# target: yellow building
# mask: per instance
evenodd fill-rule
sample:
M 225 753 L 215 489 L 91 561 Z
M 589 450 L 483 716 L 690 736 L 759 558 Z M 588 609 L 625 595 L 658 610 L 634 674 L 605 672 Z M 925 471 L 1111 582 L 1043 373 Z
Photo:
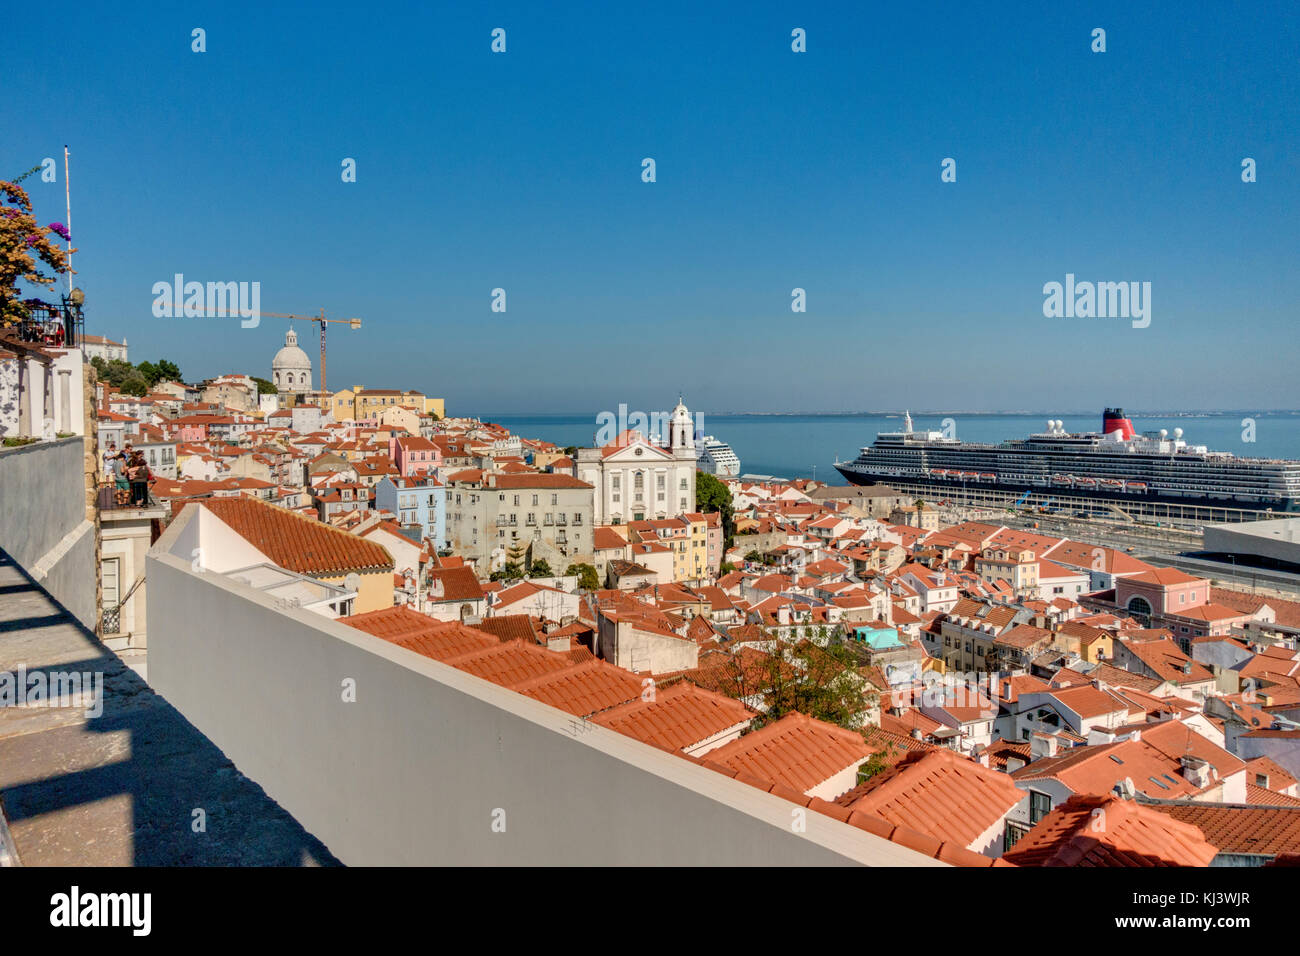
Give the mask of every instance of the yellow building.
M 372 389 L 357 385 L 334 393 L 329 400 L 335 421 L 346 421 L 364 419 L 379 419 L 387 411 L 396 407 L 406 407 L 412 409 L 418 414 L 435 414 L 440 418 L 445 417 L 445 400 L 438 398 L 429 398 L 416 390 Z

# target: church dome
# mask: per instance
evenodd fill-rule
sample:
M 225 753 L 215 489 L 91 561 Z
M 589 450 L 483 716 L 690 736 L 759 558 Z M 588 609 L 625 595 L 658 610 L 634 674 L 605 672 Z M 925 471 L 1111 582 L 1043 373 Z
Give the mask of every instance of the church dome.
M 282 391 L 311 391 L 312 367 L 310 358 L 297 344 L 297 333 L 291 328 L 286 334 L 284 347 L 277 352 L 272 362 L 272 380 L 276 387 Z

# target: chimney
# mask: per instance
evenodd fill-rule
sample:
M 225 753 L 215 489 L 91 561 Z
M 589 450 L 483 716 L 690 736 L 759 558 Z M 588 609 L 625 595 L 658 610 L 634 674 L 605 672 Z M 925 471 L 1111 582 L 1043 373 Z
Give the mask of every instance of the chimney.
M 1046 757 L 1053 757 L 1057 756 L 1058 742 L 1057 736 L 1039 731 L 1033 731 L 1030 738 L 1031 750 L 1031 757 L 1035 760 Z
M 1002 683 L 1002 695 L 1003 699 L 1008 700 L 1010 699 L 1012 694 L 1010 679 L 1004 679 Z
M 923 739 L 923 734 L 919 727 L 913 727 L 909 735 L 914 739 L 919 740 Z
M 485 484 L 487 488 L 496 488 L 496 476 L 494 472 L 489 472 L 485 477 Z
M 987 748 L 980 747 L 976 753 L 973 756 L 976 762 L 981 766 L 985 768 L 990 768 L 990 758 Z
M 1188 782 L 1199 789 L 1203 789 L 1212 783 L 1210 766 L 1207 760 L 1188 755 L 1184 755 L 1180 758 L 1182 767 L 1183 775 Z

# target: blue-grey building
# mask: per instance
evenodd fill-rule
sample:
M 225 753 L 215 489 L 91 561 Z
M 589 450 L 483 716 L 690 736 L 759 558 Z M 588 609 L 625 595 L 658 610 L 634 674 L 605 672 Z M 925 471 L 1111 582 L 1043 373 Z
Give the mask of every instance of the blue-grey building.
M 442 483 L 432 476 L 420 475 L 407 478 L 387 476 L 380 480 L 375 487 L 377 508 L 394 512 L 400 525 L 419 525 L 424 538 L 432 539 L 436 548 L 447 547 L 445 512 L 446 501 Z

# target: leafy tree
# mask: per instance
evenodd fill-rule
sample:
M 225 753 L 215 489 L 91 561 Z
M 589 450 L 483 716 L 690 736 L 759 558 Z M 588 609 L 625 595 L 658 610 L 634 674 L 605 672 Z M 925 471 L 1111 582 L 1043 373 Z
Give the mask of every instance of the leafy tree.
M 577 450 L 577 446 L 570 445 L 572 446 L 566 446 L 563 451 L 565 455 L 571 458 L 576 458 L 578 449 Z
M 593 565 L 586 563 L 571 563 L 566 571 L 566 576 L 577 575 L 580 589 L 587 591 L 595 591 L 601 587 L 597 570 Z
M 902 751 L 894 742 L 885 742 L 882 750 L 875 752 L 862 764 L 858 767 L 857 776 L 857 783 L 862 783 L 879 773 L 889 769 L 892 765 L 890 760 Z M 882 746 L 876 742 L 875 746 Z
M 150 389 L 149 383 L 143 374 L 137 370 L 133 370 L 118 386 L 119 391 L 125 394 L 139 397 L 147 394 Z
M 529 577 L 552 577 L 553 573 L 547 559 L 538 559 L 532 563 L 529 572 Z
M 178 382 L 182 380 L 182 374 L 180 368 L 174 363 L 165 359 L 161 359 L 155 364 L 160 376 L 159 381 L 167 381 Z
M 770 709 L 755 724 L 773 722 L 794 711 L 852 730 L 860 729 L 867 712 L 875 701 L 878 692 L 857 672 L 858 662 L 851 650 L 842 644 L 832 643 L 825 647 L 807 642 L 794 646 L 779 642 L 773 654 L 733 655 L 726 668 L 722 691 L 736 698 L 762 697 Z
M 136 369 L 144 378 L 150 387 L 157 383 L 160 379 L 160 374 L 154 363 L 146 361 L 137 364 Z
M 278 394 L 278 389 L 272 382 L 264 378 L 252 376 L 253 381 L 256 383 L 259 396 L 269 394 Z
M 127 361 L 116 359 L 106 361 L 97 356 L 92 359 L 92 364 L 96 369 L 99 379 L 106 382 L 114 387 L 119 387 L 133 374 L 138 374 L 133 366 Z
M 748 552 L 745 556 L 745 560 L 748 562 L 758 563 L 763 561 L 763 555 L 755 549 Z
M 719 568 L 719 574 L 720 576 L 728 574 L 735 571 L 736 569 L 735 565 L 729 562 L 721 562 Z
M 0 323 L 7 324 L 28 318 L 30 312 L 25 302 L 19 299 L 19 282 L 48 287 L 54 286 L 59 276 L 68 273 L 67 252 L 57 244 L 57 239 L 68 237 L 67 229 L 59 222 L 41 226 L 32 212 L 32 204 L 25 190 L 14 182 L 0 181 Z M 52 271 L 52 275 L 44 273 L 43 267 Z
M 521 580 L 524 576 L 524 572 L 522 566 L 516 562 L 507 562 L 499 571 L 493 571 L 490 575 L 490 580 L 495 581 L 501 581 L 509 583 Z
M 732 496 L 728 487 L 713 475 L 697 470 L 696 477 L 696 503 L 698 510 L 704 513 L 720 512 L 724 539 L 724 550 L 731 547 L 735 533 L 735 526 Z
M 769 701 L 772 707 L 767 716 L 774 721 L 793 710 L 850 729 L 860 728 L 867 711 L 876 698 L 876 692 L 858 672 L 858 661 L 850 649 L 837 643 L 821 647 L 813 643 L 803 643 L 792 652 L 793 670 L 785 680 L 776 679 Z

